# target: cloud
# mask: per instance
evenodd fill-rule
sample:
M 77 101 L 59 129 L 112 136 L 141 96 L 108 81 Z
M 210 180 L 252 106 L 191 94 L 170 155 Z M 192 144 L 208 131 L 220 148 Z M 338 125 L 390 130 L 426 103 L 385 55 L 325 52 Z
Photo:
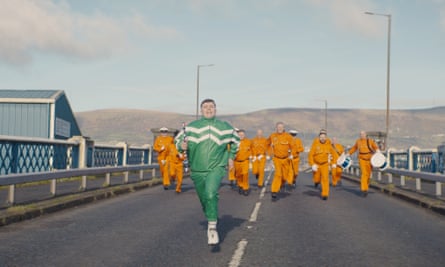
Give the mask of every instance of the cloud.
M 124 51 L 129 44 L 130 33 L 152 38 L 169 38 L 177 36 L 176 30 L 151 26 L 144 22 L 140 16 L 136 15 L 130 18 L 116 19 L 100 13 L 96 13 L 88 16 L 74 13 L 66 2 L 49 0 L 0 0 L 0 61 L 14 65 L 26 65 L 32 62 L 34 53 L 39 52 L 89 60 L 109 57 L 117 52 Z
M 304 0 L 309 4 L 317 8 L 324 9 L 329 13 L 336 27 L 343 30 L 354 31 L 369 36 L 377 36 L 382 35 L 381 25 L 379 24 L 385 21 L 377 22 L 371 18 L 373 16 L 365 15 L 364 12 L 369 11 L 373 12 L 377 9 L 375 3 L 370 0 L 328 0 L 330 1 L 322 0 Z

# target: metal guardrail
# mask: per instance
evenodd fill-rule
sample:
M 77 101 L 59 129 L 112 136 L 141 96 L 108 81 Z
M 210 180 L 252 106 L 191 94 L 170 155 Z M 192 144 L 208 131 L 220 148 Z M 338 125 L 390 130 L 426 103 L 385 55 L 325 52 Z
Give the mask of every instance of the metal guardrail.
M 131 146 L 126 143 L 120 143 L 116 145 L 106 145 L 94 144 L 94 141 L 84 137 L 78 136 L 74 137 L 67 141 L 63 140 L 59 140 L 38 138 L 31 138 L 12 136 L 0 136 L 0 175 L 19 173 L 29 173 L 78 168 L 93 167 L 118 166 L 147 164 L 151 164 L 152 156 L 152 151 L 150 145 L 146 145 L 141 147 L 135 147 Z
M 388 178 L 388 183 L 394 184 L 393 175 L 396 175 L 401 178 L 399 179 L 400 183 L 399 186 L 404 187 L 406 186 L 406 178 L 410 177 L 414 178 L 416 183 L 415 190 L 419 193 L 422 189 L 422 182 L 435 183 L 435 197 L 442 197 L 442 184 L 445 183 L 445 175 L 438 173 L 433 173 L 417 171 L 413 171 L 404 169 L 392 168 L 388 168 L 383 171 L 377 170 L 377 181 L 382 181 L 382 175 L 386 175 Z M 358 165 L 354 164 L 347 170 L 345 172 L 353 175 L 360 176 L 360 169 Z
M 35 182 L 46 181 L 50 181 L 50 192 L 52 196 L 55 196 L 57 191 L 56 184 L 57 186 L 57 179 L 75 177 L 81 177 L 81 181 L 80 190 L 83 191 L 87 190 L 87 176 L 92 175 L 105 175 L 105 182 L 103 186 L 105 187 L 110 185 L 110 178 L 112 173 L 123 173 L 124 175 L 123 184 L 128 183 L 128 176 L 130 171 L 139 171 L 139 179 L 144 180 L 144 170 L 151 170 L 152 174 L 154 178 L 156 169 L 160 169 L 158 164 L 143 164 L 145 165 L 113 167 L 102 167 L 66 170 L 46 171 L 42 172 L 18 174 L 0 175 L 0 186 L 9 186 L 9 189 L 7 202 L 11 204 L 15 204 L 15 191 L 16 185 Z

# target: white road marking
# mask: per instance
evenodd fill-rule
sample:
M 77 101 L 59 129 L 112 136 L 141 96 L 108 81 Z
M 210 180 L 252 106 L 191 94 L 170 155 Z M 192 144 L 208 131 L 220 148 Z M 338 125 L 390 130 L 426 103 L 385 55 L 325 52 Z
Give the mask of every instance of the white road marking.
M 245 250 L 248 243 L 248 242 L 244 237 L 238 244 L 237 249 L 236 249 L 228 266 L 231 267 L 238 267 L 240 264 Z M 249 222 L 256 222 L 259 211 L 261 204 L 261 202 L 257 202 L 253 211 L 250 217 Z M 266 191 L 266 188 L 273 172 L 274 171 L 270 171 L 265 181 L 264 186 L 261 191 L 259 199 L 260 200 L 263 198 Z M 249 226 L 248 224 L 247 229 L 249 229 L 253 228 L 250 224 Z
M 243 255 L 248 242 L 246 239 L 242 239 L 238 244 L 237 248 L 228 266 L 231 267 L 237 267 L 240 265 L 241 261 Z
M 260 206 L 261 206 L 261 202 L 257 202 L 253 211 L 250 217 L 249 222 L 256 222 Z

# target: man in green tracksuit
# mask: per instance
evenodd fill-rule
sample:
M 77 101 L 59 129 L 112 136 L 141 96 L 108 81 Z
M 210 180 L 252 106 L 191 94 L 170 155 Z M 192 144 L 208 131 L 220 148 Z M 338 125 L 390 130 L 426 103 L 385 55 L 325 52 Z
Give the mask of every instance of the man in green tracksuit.
M 238 149 L 240 140 L 238 135 L 232 126 L 228 123 L 215 118 L 216 110 L 216 104 L 214 100 L 210 99 L 206 99 L 201 102 L 201 109 L 202 117 L 188 124 L 178 135 L 175 140 L 176 146 L 180 152 L 186 151 L 189 161 L 191 173 L 191 178 L 193 181 L 205 215 L 208 221 L 208 245 L 215 245 L 219 243 L 219 238 L 216 226 L 218 217 L 218 205 L 219 195 L 218 191 L 222 179 L 226 174 L 226 166 L 233 167 L 233 160 Z

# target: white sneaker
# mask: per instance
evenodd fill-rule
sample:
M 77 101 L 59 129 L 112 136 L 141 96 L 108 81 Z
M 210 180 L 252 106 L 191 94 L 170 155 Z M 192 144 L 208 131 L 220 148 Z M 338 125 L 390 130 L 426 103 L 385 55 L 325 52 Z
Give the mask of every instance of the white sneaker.
M 208 245 L 215 245 L 219 243 L 219 236 L 217 231 L 216 222 L 212 222 L 214 221 L 210 222 L 209 221 L 207 234 L 208 236 Z
M 208 245 L 215 245 L 219 243 L 219 236 L 216 228 L 214 229 L 208 229 L 208 233 L 207 231 L 208 237 Z

